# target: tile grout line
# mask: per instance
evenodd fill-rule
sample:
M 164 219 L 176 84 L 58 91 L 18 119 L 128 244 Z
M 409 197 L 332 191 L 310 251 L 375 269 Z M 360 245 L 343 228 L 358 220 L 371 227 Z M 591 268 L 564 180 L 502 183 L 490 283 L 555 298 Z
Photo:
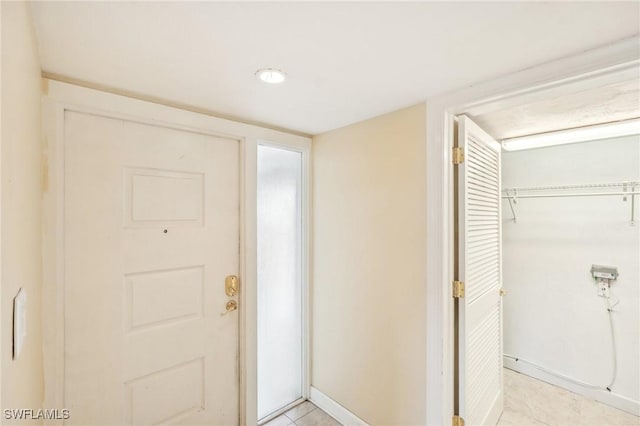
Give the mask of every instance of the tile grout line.
M 274 421 L 280 418 L 287 421 L 286 426 L 301 426 L 306 423 L 302 420 L 314 415 L 314 414 L 331 418 L 332 422 L 330 423 L 333 425 L 338 425 L 343 426 L 339 422 L 323 410 L 314 404 L 310 401 L 306 401 L 294 407 L 272 420 Z M 300 412 L 299 406 L 300 408 L 303 404 L 307 404 L 305 408 L 310 408 L 312 409 L 297 417 L 294 421 L 293 416 L 294 416 L 293 412 L 295 412 L 297 407 Z M 311 423 L 307 423 L 310 425 L 312 424 L 317 426 L 323 423 L 317 423 L 318 419 L 310 419 Z M 269 422 L 263 426 L 269 426 Z
M 314 411 L 318 409 L 318 408 L 314 406 L 316 408 L 314 408 L 310 411 L 301 416 L 295 420 L 291 420 L 293 425 L 299 426 L 297 422 L 301 419 L 312 413 Z M 286 413 L 285 414 L 286 416 Z

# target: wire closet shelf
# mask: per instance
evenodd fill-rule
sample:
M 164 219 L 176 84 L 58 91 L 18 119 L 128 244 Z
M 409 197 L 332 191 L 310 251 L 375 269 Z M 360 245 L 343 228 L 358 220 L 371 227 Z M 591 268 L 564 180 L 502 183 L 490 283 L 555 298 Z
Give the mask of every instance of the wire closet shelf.
M 630 202 L 631 214 L 631 225 L 635 225 L 635 196 L 640 194 L 640 181 L 626 181 L 624 182 L 603 183 L 589 184 L 545 186 L 505 188 L 502 191 L 502 199 L 507 199 L 513 216 L 512 221 L 517 224 L 517 218 L 515 209 L 518 199 L 535 198 L 587 197 L 620 196 L 623 202 Z

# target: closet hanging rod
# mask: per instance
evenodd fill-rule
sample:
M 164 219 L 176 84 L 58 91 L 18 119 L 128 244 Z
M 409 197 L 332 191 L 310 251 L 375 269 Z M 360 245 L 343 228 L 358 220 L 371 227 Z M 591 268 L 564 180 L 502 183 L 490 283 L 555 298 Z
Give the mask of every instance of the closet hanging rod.
M 579 197 L 602 196 L 623 196 L 640 195 L 640 192 L 629 192 L 618 192 L 586 193 L 576 193 L 554 194 L 516 194 L 502 195 L 501 199 L 513 199 L 530 198 L 565 197 Z
M 517 218 L 515 205 L 519 199 L 530 198 L 553 198 L 586 197 L 621 196 L 625 202 L 630 200 L 630 224 L 634 226 L 635 222 L 636 201 L 635 196 L 640 194 L 640 182 L 636 181 L 628 181 L 624 182 L 593 184 L 548 186 L 507 188 L 503 188 L 501 198 L 507 200 L 513 216 L 513 222 L 517 224 Z
M 576 190 L 585 189 L 620 188 L 629 188 L 633 190 L 635 187 L 640 186 L 640 182 L 636 181 L 628 181 L 624 182 L 607 183 L 587 184 L 562 185 L 550 186 L 522 187 L 508 188 L 504 188 L 503 193 L 515 193 L 531 191 L 558 190 L 565 190 L 572 189 Z

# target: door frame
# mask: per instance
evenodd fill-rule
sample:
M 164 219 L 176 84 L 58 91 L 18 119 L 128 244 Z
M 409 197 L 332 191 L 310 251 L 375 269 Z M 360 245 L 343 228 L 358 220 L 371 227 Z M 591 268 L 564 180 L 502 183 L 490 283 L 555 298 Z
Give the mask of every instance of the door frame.
M 590 88 L 617 81 L 637 75 L 640 62 L 639 37 L 631 37 L 612 44 L 560 59 L 453 92 L 427 99 L 426 105 L 427 147 L 427 280 L 426 284 L 427 304 L 427 396 L 426 401 L 428 425 L 449 425 L 454 413 L 453 393 L 454 389 L 454 305 L 451 295 L 451 287 L 454 277 L 454 197 L 452 151 L 454 144 L 454 123 L 458 114 L 465 114 L 471 117 L 488 112 Z
M 232 139 L 239 142 L 240 158 L 240 256 L 239 273 L 241 277 L 239 328 L 239 424 L 257 425 L 257 305 L 256 184 L 257 146 L 260 140 L 305 150 L 308 165 L 312 140 L 308 137 L 233 121 L 143 100 L 49 79 L 43 77 L 43 237 L 43 302 L 43 347 L 45 392 L 43 407 L 64 407 L 64 184 L 64 111 L 74 111 Z M 308 265 L 308 239 L 302 244 L 307 244 L 304 261 Z M 307 222 L 302 223 L 307 236 L 309 224 L 307 215 Z M 310 178 L 310 169 L 302 172 Z M 304 208 L 309 211 L 307 197 Z

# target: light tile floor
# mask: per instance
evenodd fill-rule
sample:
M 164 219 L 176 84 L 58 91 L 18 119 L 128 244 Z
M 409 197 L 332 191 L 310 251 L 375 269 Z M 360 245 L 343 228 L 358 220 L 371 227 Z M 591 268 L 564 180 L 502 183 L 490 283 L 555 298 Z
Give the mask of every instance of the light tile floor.
M 305 401 L 272 420 L 264 425 L 263 426 L 339 426 L 343 426 L 326 413 L 317 407 L 309 401 Z
M 504 373 L 505 399 L 504 411 L 497 426 L 640 426 L 640 417 L 638 417 L 558 387 L 505 368 Z M 310 402 L 306 401 L 262 426 L 341 426 L 341 424 Z
M 504 373 L 505 404 L 503 413 L 497 426 L 536 426 L 540 425 L 555 426 L 640 426 L 640 418 L 625 412 L 558 387 L 505 368 Z

